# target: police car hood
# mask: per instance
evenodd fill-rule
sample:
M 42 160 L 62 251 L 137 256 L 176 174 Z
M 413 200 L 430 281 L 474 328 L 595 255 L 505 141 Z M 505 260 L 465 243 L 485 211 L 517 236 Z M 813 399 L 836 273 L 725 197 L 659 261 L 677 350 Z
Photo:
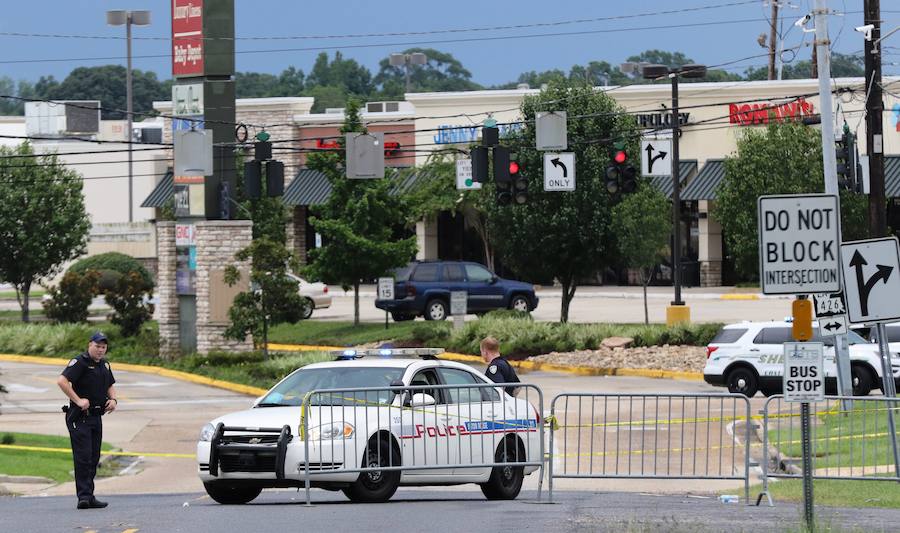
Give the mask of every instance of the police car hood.
M 227 414 L 212 421 L 213 426 L 220 422 L 229 427 L 280 428 L 285 425 L 289 425 L 295 432 L 300 422 L 301 416 L 301 408 L 297 405 L 287 407 L 269 407 L 253 408 Z

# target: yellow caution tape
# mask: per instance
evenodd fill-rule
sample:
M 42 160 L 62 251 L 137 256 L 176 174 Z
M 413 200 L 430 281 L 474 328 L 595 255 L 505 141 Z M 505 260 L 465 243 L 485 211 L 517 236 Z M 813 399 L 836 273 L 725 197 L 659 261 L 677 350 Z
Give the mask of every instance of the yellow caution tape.
M 151 457 L 184 458 L 195 458 L 194 454 L 163 453 L 149 452 L 136 452 L 114 451 L 101 451 L 101 455 L 116 456 Z M 6 449 L 37 452 L 68 453 L 72 452 L 71 448 L 61 448 L 17 445 L 0 445 L 0 449 Z

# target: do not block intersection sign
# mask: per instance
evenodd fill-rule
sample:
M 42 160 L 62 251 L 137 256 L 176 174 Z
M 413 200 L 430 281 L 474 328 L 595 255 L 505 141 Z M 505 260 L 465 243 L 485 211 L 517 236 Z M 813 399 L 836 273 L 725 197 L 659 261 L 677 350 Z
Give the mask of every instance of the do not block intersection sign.
M 834 293 L 841 291 L 839 258 L 840 236 L 840 219 L 837 195 L 818 194 L 761 196 L 758 201 L 760 276 L 764 294 L 789 294 Z

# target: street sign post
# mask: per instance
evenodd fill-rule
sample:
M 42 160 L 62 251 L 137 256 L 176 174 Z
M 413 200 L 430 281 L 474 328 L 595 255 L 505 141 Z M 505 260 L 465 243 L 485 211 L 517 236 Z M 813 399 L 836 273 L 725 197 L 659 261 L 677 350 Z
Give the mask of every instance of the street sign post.
M 380 277 L 378 280 L 377 293 L 378 291 L 377 298 L 380 300 L 389 300 L 394 299 L 394 293 L 395 281 L 393 277 Z M 385 309 L 385 328 L 388 329 L 388 311 Z
M 450 312 L 453 317 L 454 325 L 454 329 L 461 329 L 464 324 L 465 316 L 467 313 L 467 299 L 468 295 L 467 291 L 451 291 L 450 296 Z
M 641 175 L 649 177 L 663 177 L 672 175 L 672 141 L 668 139 L 642 139 L 641 144 Z
M 536 149 L 541 151 L 546 150 L 563 150 L 567 149 L 567 111 L 550 111 L 548 112 L 537 112 L 535 117 L 536 127 Z
M 809 194 L 761 196 L 758 201 L 760 276 L 764 294 L 789 294 L 834 293 L 840 291 L 840 266 L 838 258 L 840 239 L 840 223 L 838 199 L 836 195 Z
M 570 152 L 564 153 L 545 153 L 543 161 L 544 175 L 544 191 L 574 191 L 576 171 L 575 166 L 575 154 Z

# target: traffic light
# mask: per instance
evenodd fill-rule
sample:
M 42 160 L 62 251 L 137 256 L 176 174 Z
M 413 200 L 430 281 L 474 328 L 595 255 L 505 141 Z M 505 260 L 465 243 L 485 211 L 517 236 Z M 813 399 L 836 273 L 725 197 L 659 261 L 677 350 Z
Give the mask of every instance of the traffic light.
M 511 203 L 513 199 L 512 189 L 513 187 L 513 180 L 511 174 L 511 170 L 510 153 L 508 148 L 498 145 L 493 147 L 493 166 L 495 189 L 495 199 L 498 205 L 507 205 Z
M 510 154 L 508 169 L 513 188 L 514 195 L 513 199 L 516 204 L 521 205 L 527 203 L 528 199 L 528 183 L 527 178 L 522 172 L 522 168 L 518 161 L 518 154 Z
M 856 143 L 855 135 L 845 130 L 840 140 L 835 140 L 835 148 L 837 164 L 837 175 L 839 188 L 851 191 L 856 191 L 861 188 L 857 182 L 857 169 L 858 165 L 856 153 Z
M 261 198 L 261 161 L 252 160 L 244 163 L 244 194 L 246 198 L 255 200 Z
M 614 148 L 611 154 L 612 163 L 606 168 L 606 186 L 607 190 L 611 195 L 620 192 L 627 194 L 635 191 L 637 184 L 636 177 L 637 173 L 635 168 L 631 163 L 623 143 L 617 143 Z
M 476 146 L 471 149 L 470 154 L 472 165 L 472 181 L 475 183 L 483 183 L 487 181 L 489 168 L 488 161 L 488 148 L 484 146 Z

